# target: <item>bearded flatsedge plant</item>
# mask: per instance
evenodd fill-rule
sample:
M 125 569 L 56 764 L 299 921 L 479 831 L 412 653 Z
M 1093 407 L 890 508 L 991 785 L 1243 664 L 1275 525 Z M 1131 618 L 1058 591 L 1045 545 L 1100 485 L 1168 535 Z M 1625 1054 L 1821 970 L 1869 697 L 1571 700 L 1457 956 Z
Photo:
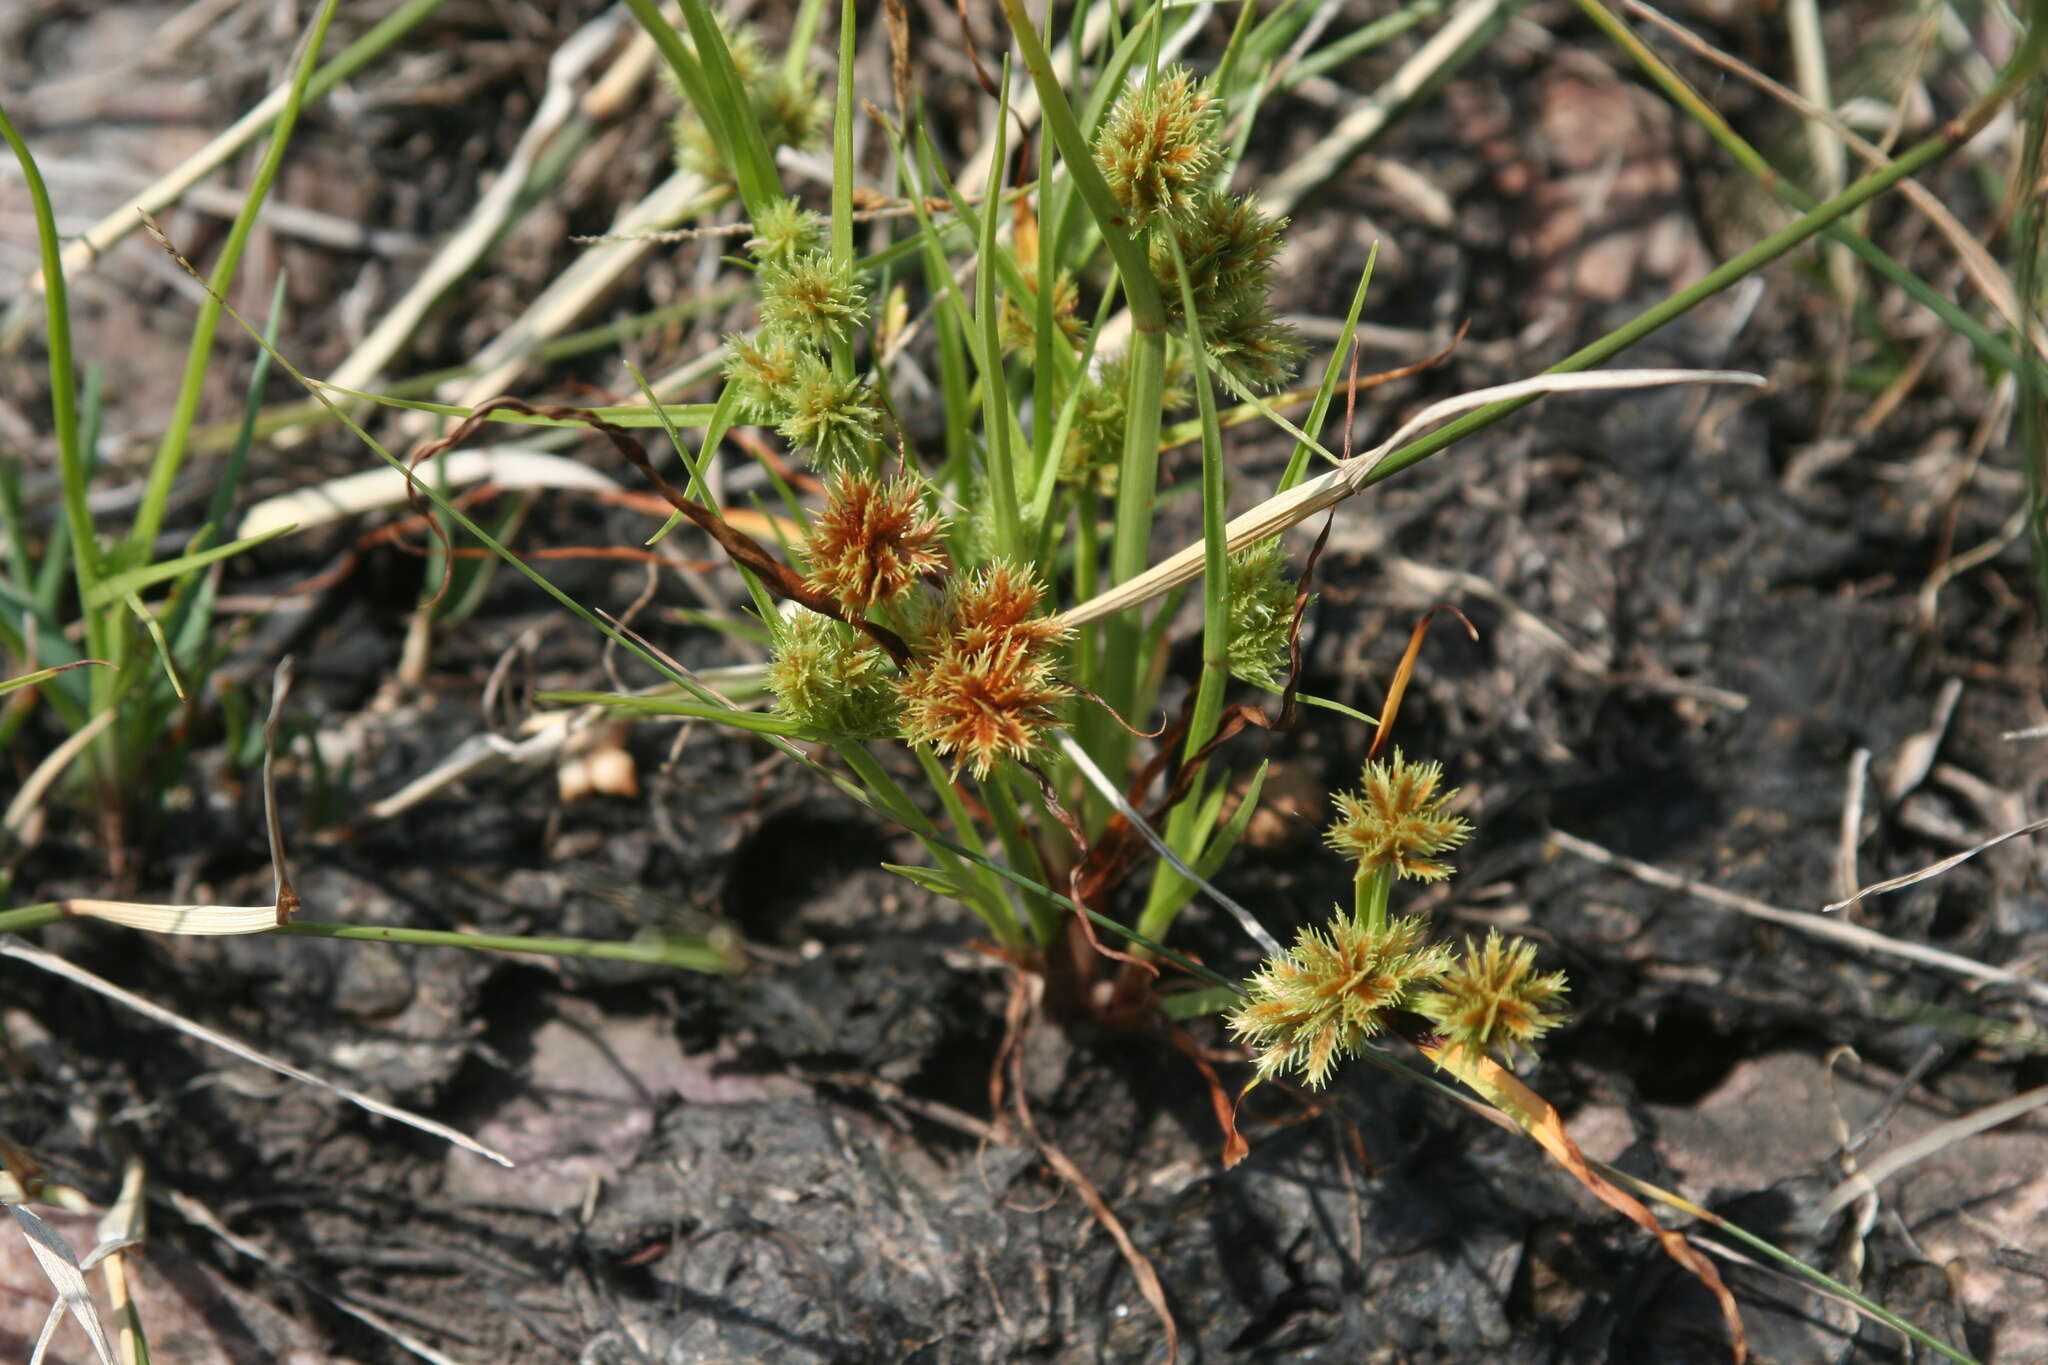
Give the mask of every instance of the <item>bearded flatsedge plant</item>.
M 1315 52 L 1313 6 L 1243 7 L 1214 62 L 1180 57 L 1209 11 L 1179 4 L 1079 5 L 1035 22 L 1019 0 L 1001 0 L 1010 49 L 971 159 L 949 161 L 906 80 L 891 111 L 856 108 L 854 6 L 839 6 L 836 84 L 822 90 L 804 39 L 774 61 L 753 36 L 725 34 L 706 0 L 681 0 L 679 32 L 653 0 L 627 0 L 681 96 L 676 157 L 741 205 L 756 326 L 726 339 L 716 402 L 649 413 L 544 411 L 501 400 L 463 419 L 583 421 L 628 450 L 621 423 L 662 424 L 690 472 L 686 491 L 659 486 L 738 561 L 773 657 L 760 672 L 773 712 L 750 712 L 611 632 L 673 685 L 670 695 L 611 699 L 636 713 L 666 710 L 739 728 L 832 775 L 922 840 L 932 865 L 903 872 L 966 903 L 1017 970 L 1103 1023 L 1149 1019 L 1159 1002 L 1146 964 L 1182 960 L 1170 946 L 1177 917 L 1227 857 L 1257 805 L 1261 774 L 1229 778 L 1217 740 L 1273 687 L 1290 687 L 1301 591 L 1284 532 L 1549 392 L 1645 381 L 1615 372 L 1572 378 L 1825 230 L 1980 129 L 2041 64 L 2039 24 L 1988 92 L 1942 131 L 1557 366 L 1560 375 L 1453 402 L 1366 454 L 1312 476 L 1347 347 L 1336 347 L 1307 391 L 1289 391 L 1310 354 L 1269 298 L 1288 223 L 1233 181 L 1265 97 L 1405 26 L 1377 26 Z M 1566 984 L 1522 942 L 1493 936 L 1454 948 L 1392 904 L 1397 880 L 1441 877 L 1466 830 L 1435 767 L 1395 755 L 1338 800 L 1329 842 L 1358 865 L 1353 902 L 1255 971 L 1230 1017 L 1259 1074 L 1324 1084 L 1383 1033 L 1412 1041 L 1488 1098 L 1513 1108 L 1497 1060 L 1534 1045 L 1563 1019 Z M 767 473 L 801 532 L 772 547 L 739 534 L 704 467 L 734 421 L 770 428 L 820 494 L 805 498 L 779 458 Z M 1288 469 L 1272 489 L 1237 488 L 1223 433 L 1247 421 L 1293 437 Z M 1200 592 L 1201 662 L 1195 677 L 1171 678 L 1164 664 L 1181 593 Z M 830 146 L 830 200 L 803 203 L 776 157 Z M 1199 541 L 1166 555 L 1159 508 L 1178 491 L 1200 506 Z M 1122 966 L 1071 946 L 1081 923 L 1130 939 Z M 1199 446 L 1199 473 L 1163 462 L 1175 418 Z M 430 486 L 421 495 L 472 536 L 500 547 Z M 856 252 L 855 183 L 874 222 L 866 256 Z M 855 123 L 867 118 L 882 156 L 855 164 Z M 1130 831 L 1142 825 L 1168 855 L 1149 870 Z M 805 0 L 797 31 L 813 34 L 829 6 Z M 76 457 L 75 412 L 57 418 Z M 95 566 L 99 605 L 119 597 Z M 84 473 L 67 463 L 67 510 Z M 1228 519 L 1234 494 L 1255 510 Z

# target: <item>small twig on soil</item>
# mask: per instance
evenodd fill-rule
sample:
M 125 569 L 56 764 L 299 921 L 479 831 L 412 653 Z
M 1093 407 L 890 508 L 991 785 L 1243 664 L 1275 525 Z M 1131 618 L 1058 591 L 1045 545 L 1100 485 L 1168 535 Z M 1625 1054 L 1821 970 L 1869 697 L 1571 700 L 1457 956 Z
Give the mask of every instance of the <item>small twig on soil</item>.
M 1841 1183 L 1822 1200 L 1816 1213 L 1824 1220 L 1861 1197 L 1874 1193 L 1877 1183 L 1952 1144 L 2012 1120 L 2048 1104 L 2048 1086 L 2042 1086 L 1940 1125 L 1886 1153 Z
M 1550 830 L 1546 837 L 1555 846 L 1653 885 L 1684 892 L 1706 902 L 1776 924 L 1862 952 L 1896 957 L 1980 981 L 2015 987 L 2037 1002 L 2048 1003 L 2048 984 L 2028 980 L 2011 971 L 1931 947 L 1892 939 L 1871 930 L 1813 914 L 1782 909 L 1615 853 L 1599 845 L 1558 830 Z M 2030 829 L 2048 825 L 2045 820 Z
M 328 1091 L 366 1110 L 438 1137 L 510 1169 L 516 1164 L 504 1154 L 448 1126 L 309 1073 L 156 1004 L 49 952 L 0 938 L 0 956 L 13 958 L 79 984 L 152 1020 L 284 1076 Z
M 190 1196 L 174 1190 L 167 1192 L 166 1198 L 183 1218 L 213 1235 L 235 1251 L 265 1267 L 290 1277 L 344 1313 L 357 1319 L 411 1353 L 435 1365 L 463 1365 L 452 1358 L 434 1349 L 378 1315 L 276 1260 L 255 1243 L 235 1234 L 206 1206 Z
M 1845 908 L 1869 896 L 1903 888 L 1934 877 L 1975 856 L 2010 840 L 2048 828 L 2048 817 L 2009 830 L 1948 857 L 1910 873 L 1867 886 L 1844 899 L 1825 906 L 1823 911 L 1831 912 Z

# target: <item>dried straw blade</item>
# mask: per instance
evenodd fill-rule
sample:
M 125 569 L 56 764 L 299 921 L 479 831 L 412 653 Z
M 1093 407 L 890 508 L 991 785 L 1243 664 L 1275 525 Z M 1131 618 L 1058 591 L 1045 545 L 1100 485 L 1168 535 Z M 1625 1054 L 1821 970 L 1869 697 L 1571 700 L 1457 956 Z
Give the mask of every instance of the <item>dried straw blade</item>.
M 1227 550 L 1234 553 L 1279 534 L 1323 510 L 1363 490 L 1372 471 L 1386 456 L 1436 424 L 1490 404 L 1561 392 L 1583 392 L 1693 384 L 1763 385 L 1763 376 L 1737 371 L 1665 369 L 1640 369 L 1547 375 L 1477 390 L 1432 404 L 1407 422 L 1383 443 L 1231 520 L 1226 526 Z M 1131 579 L 1063 613 L 1057 620 L 1069 629 L 1108 617 L 1157 597 L 1202 575 L 1205 547 L 1198 541 Z

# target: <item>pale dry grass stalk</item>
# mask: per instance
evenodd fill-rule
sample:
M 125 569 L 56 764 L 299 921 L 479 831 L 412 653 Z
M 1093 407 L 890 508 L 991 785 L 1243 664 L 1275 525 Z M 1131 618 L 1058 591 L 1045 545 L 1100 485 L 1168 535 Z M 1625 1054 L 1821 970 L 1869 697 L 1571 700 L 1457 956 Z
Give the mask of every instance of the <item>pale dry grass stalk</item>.
M 1717 384 L 1763 385 L 1762 376 L 1738 371 L 1643 369 L 1548 375 L 1477 390 L 1432 404 L 1402 425 L 1389 439 L 1361 454 L 1342 461 L 1323 474 L 1275 496 L 1226 524 L 1227 550 L 1233 554 L 1279 534 L 1365 489 L 1375 468 L 1392 452 L 1435 424 L 1491 403 L 1513 401 L 1551 393 L 1600 391 L 1684 384 Z M 1186 547 L 1138 575 L 1059 615 L 1060 625 L 1069 629 L 1109 617 L 1163 595 L 1203 574 L 1205 547 L 1199 542 Z

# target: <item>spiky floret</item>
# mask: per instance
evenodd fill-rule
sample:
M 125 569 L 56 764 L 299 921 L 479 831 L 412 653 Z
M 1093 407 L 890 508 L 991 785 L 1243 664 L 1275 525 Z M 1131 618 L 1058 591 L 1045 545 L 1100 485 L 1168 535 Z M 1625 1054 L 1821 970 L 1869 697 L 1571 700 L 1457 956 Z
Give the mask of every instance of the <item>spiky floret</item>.
M 1268 216 L 1259 207 L 1255 197 L 1206 192 L 1197 198 L 1186 215 L 1176 218 L 1170 226 L 1181 259 L 1185 261 L 1198 313 L 1205 323 L 1214 315 L 1235 314 L 1264 306 L 1287 219 Z M 1164 240 L 1155 239 L 1150 252 L 1154 272 L 1162 282 L 1176 281 L 1174 253 Z M 1163 290 L 1169 319 L 1177 324 L 1183 316 L 1184 301 L 1177 286 Z
M 793 390 L 805 355 L 798 347 L 785 337 L 764 335 L 735 335 L 727 337 L 728 355 L 722 371 L 734 390 L 740 418 L 745 421 L 768 423 L 781 422 L 790 412 L 789 395 Z
M 1245 387 L 1260 391 L 1280 387 L 1290 380 L 1303 352 L 1294 328 L 1273 315 L 1267 307 L 1274 264 L 1286 220 L 1267 216 L 1251 197 L 1204 193 L 1170 226 L 1181 258 L 1187 262 L 1188 281 L 1211 362 Z M 1173 251 L 1165 241 L 1154 239 L 1152 265 L 1161 281 L 1172 282 L 1163 290 L 1171 324 L 1178 326 L 1184 322 L 1185 304 L 1178 282 Z
M 1230 558 L 1228 578 L 1228 603 L 1230 614 L 1228 663 L 1231 675 L 1260 687 L 1275 687 L 1288 663 L 1288 644 L 1293 624 L 1297 586 L 1287 575 L 1285 555 L 1278 537 L 1253 546 Z
M 1143 228 L 1155 215 L 1184 213 L 1213 165 L 1217 141 L 1214 130 L 1217 112 L 1213 95 L 1183 67 L 1172 67 L 1151 79 L 1126 88 L 1103 123 L 1093 148 L 1099 168 L 1136 229 Z
M 764 679 L 779 712 L 817 730 L 854 739 L 882 738 L 895 733 L 901 706 L 895 687 L 895 667 L 881 650 L 854 628 L 805 608 L 792 606 L 772 626 L 773 654 Z
M 912 668 L 898 689 L 903 701 L 901 736 L 910 743 L 927 746 L 942 756 L 953 756 L 956 773 L 963 765 L 979 780 L 1002 756 L 1026 760 L 1040 749 L 1045 733 L 1057 723 L 1056 707 L 1073 693 L 1054 677 L 1050 662 L 1018 641 L 993 643 L 976 650 L 955 639 Z
M 760 306 L 765 332 L 822 345 L 847 340 L 867 321 L 867 294 L 850 269 L 822 251 L 809 251 L 782 261 L 765 263 L 759 272 Z
M 1388 1010 L 1411 1008 L 1418 992 L 1429 986 L 1450 966 L 1451 954 L 1443 945 L 1425 943 L 1426 926 L 1418 917 L 1398 917 L 1375 931 L 1342 912 L 1328 926 L 1303 928 L 1289 952 L 1269 959 L 1246 983 L 1252 997 L 1227 1020 L 1234 1034 L 1254 1049 L 1261 1080 L 1293 1069 L 1312 1089 L 1324 1086 L 1338 1061 L 1355 1053 L 1362 1042 L 1382 1027 Z
M 1535 945 L 1525 939 L 1503 937 L 1497 929 L 1490 930 L 1483 948 L 1466 939 L 1462 958 L 1444 974 L 1436 989 L 1417 998 L 1413 1008 L 1436 1023 L 1447 1044 L 1472 1057 L 1497 1050 L 1513 1053 L 1565 1021 L 1566 1015 L 1557 1007 L 1568 989 L 1564 972 L 1538 973 L 1535 969 Z
M 753 224 L 753 234 L 744 244 L 757 263 L 764 265 L 785 263 L 819 248 L 825 224 L 823 216 L 803 208 L 794 198 L 784 198 L 777 201 L 761 214 Z
M 1276 390 L 1290 382 L 1305 351 L 1293 325 L 1262 310 L 1241 316 L 1225 319 L 1202 334 L 1213 363 L 1242 386 L 1255 392 Z
M 956 770 L 964 765 L 979 779 L 1002 757 L 1026 759 L 1040 749 L 1046 731 L 1057 723 L 1056 707 L 1073 694 L 1055 675 L 1051 648 L 1067 634 L 1054 621 L 1037 614 L 1044 590 L 1026 570 L 999 560 L 955 578 L 928 624 L 925 652 L 901 681 L 903 739 L 953 757 Z
M 951 581 L 931 631 L 935 638 L 962 642 L 972 651 L 997 643 L 1020 642 L 1036 654 L 1063 640 L 1069 632 L 1053 619 L 1039 614 L 1045 591 L 1032 572 L 999 558 Z
M 866 384 L 857 378 L 839 381 L 824 361 L 811 353 L 798 353 L 789 385 L 782 394 L 777 430 L 795 446 L 805 451 L 814 466 L 828 471 L 863 459 L 874 446 L 881 426 L 881 413 L 870 397 Z
M 874 606 L 892 603 L 910 591 L 920 576 L 945 570 L 946 560 L 941 544 L 945 522 L 928 511 L 925 484 L 913 477 L 883 480 L 864 473 L 843 471 L 832 479 L 825 508 L 814 522 L 805 548 L 810 567 L 808 585 L 837 599 L 851 614 L 862 615 Z
M 1458 847 L 1469 835 L 1472 827 L 1465 819 L 1445 813 L 1447 805 L 1457 794 L 1456 789 L 1438 794 L 1443 772 L 1440 763 L 1409 763 L 1397 747 L 1391 762 L 1377 761 L 1366 763 L 1358 792 L 1341 791 L 1332 796 L 1340 814 L 1324 833 L 1327 844 L 1358 862 L 1361 876 L 1380 868 L 1390 868 L 1395 876 L 1430 882 L 1449 877 L 1451 869 L 1431 856 Z

